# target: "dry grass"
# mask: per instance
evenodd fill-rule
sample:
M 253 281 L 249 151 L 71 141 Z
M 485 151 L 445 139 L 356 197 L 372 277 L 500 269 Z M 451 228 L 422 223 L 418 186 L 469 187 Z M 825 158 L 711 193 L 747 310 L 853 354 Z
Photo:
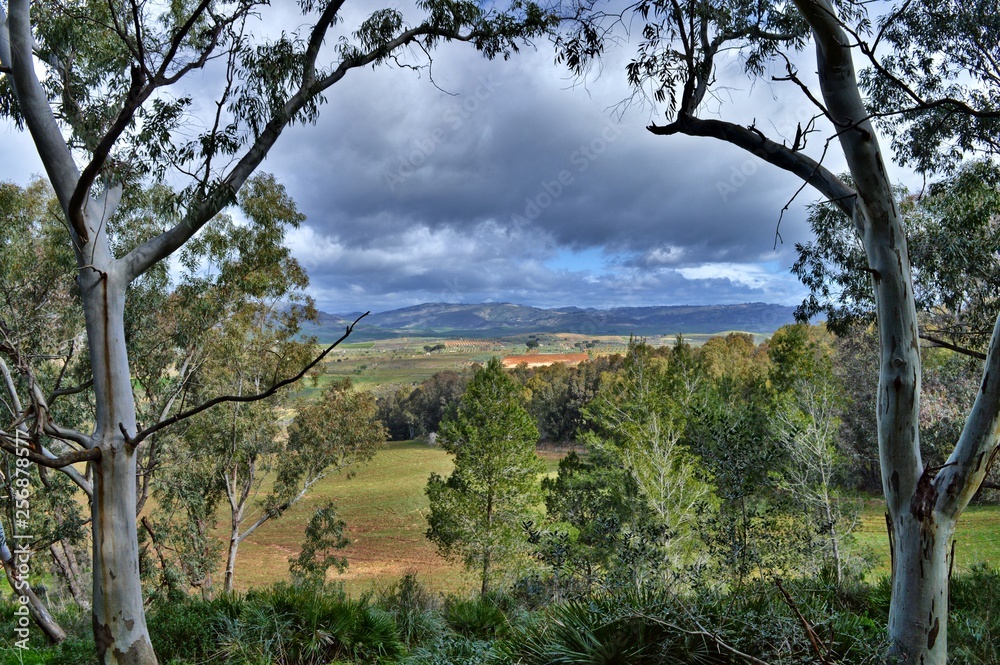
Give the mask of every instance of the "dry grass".
M 389 584 L 412 570 L 431 588 L 437 591 L 460 591 L 472 588 L 474 581 L 466 575 L 460 564 L 449 562 L 437 554 L 435 546 L 426 539 L 428 503 L 424 491 L 429 473 L 449 474 L 452 468 L 451 458 L 442 450 L 419 441 L 391 442 L 371 463 L 358 469 L 353 477 L 338 476 L 327 478 L 316 486 L 314 491 L 280 518 L 264 525 L 241 545 L 237 566 L 237 588 L 244 589 L 288 579 L 288 561 L 298 553 L 306 524 L 313 511 L 328 500 L 333 500 L 346 523 L 351 544 L 342 551 L 349 564 L 347 572 L 330 578 L 342 580 L 352 595 L 367 590 L 374 584 Z M 538 454 L 546 463 L 548 473 L 553 472 L 563 452 L 543 451 Z

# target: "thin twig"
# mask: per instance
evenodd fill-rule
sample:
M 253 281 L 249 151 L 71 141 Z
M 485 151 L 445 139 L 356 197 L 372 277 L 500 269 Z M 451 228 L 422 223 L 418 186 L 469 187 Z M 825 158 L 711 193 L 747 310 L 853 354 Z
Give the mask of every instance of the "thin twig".
M 821 640 L 810 623 L 804 616 L 798 608 L 791 596 L 784 588 L 779 579 L 775 579 L 775 584 L 783 596 L 786 603 L 793 611 L 802 625 L 813 649 L 823 665 L 835 665 L 835 661 L 830 660 L 829 655 L 829 649 L 824 649 Z
M 246 403 L 262 400 L 272 395 L 282 388 L 299 380 L 351 334 L 356 324 L 371 312 L 365 312 L 346 328 L 345 333 L 294 376 L 275 383 L 268 389 L 258 394 L 245 396 L 231 395 L 220 396 L 209 400 L 197 406 L 177 414 L 137 433 L 134 437 L 130 437 L 122 424 L 118 424 L 129 445 L 135 447 L 150 435 L 164 428 L 202 412 L 221 403 L 228 402 Z

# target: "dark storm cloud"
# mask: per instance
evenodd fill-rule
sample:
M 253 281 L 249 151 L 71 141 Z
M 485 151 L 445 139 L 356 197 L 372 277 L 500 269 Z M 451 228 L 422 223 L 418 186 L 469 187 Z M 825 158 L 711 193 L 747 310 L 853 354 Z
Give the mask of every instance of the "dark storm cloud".
M 487 62 L 466 45 L 444 46 L 436 52 L 433 70 L 420 72 L 388 66 L 355 70 L 330 90 L 316 125 L 288 127 L 261 169 L 278 175 L 309 220 L 289 238 L 292 249 L 309 271 L 320 307 L 333 311 L 395 307 L 431 300 L 460 301 L 503 300 L 550 306 L 743 302 L 758 300 L 793 304 L 802 292 L 787 272 L 794 242 L 806 239 L 802 204 L 793 205 L 781 225 L 785 245 L 774 245 L 778 213 L 800 182 L 730 146 L 708 139 L 652 136 L 644 127 L 657 119 L 640 105 L 612 110 L 631 93 L 624 84 L 624 65 L 631 53 L 626 48 L 607 57 L 602 75 L 581 85 L 554 64 L 550 45 L 542 43 L 505 61 Z M 724 117 L 750 123 L 759 116 L 765 131 L 793 136 L 797 109 L 774 101 L 763 86 L 751 98 L 738 89 L 744 79 L 736 72 L 732 102 L 721 107 Z M 293 27 L 300 18 L 290 12 L 283 21 Z M 195 85 L 209 88 L 211 73 Z M 802 203 L 816 198 L 806 190 Z
M 310 220 L 294 244 L 313 278 L 322 306 L 331 307 L 341 298 L 361 304 L 357 297 L 391 306 L 427 300 L 515 300 L 528 303 L 607 305 L 628 299 L 637 303 L 774 301 L 795 302 L 802 292 L 788 274 L 793 244 L 806 238 L 801 204 L 794 205 L 780 226 L 785 244 L 774 245 L 779 213 L 800 182 L 732 147 L 707 139 L 654 136 L 645 130 L 649 112 L 635 107 L 620 116 L 609 109 L 628 95 L 620 70 L 610 66 L 587 90 L 571 84 L 554 65 L 547 46 L 506 62 L 487 62 L 460 48 L 445 49 L 435 58 L 434 83 L 407 70 L 360 71 L 332 95 L 318 126 L 292 129 L 265 167 L 279 174 Z M 604 265 L 568 272 L 546 264 L 561 255 L 591 248 L 605 249 Z M 729 276 L 710 279 L 711 271 L 677 272 L 711 263 L 727 264 Z M 765 272 L 753 268 L 762 261 L 772 262 Z M 815 198 L 805 191 L 802 202 Z

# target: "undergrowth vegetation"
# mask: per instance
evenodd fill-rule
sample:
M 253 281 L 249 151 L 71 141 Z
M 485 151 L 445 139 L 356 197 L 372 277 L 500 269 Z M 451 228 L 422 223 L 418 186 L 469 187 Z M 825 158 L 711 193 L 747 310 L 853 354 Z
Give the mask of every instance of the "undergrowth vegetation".
M 351 599 L 338 586 L 279 585 L 209 600 L 192 597 L 163 598 L 150 609 L 150 629 L 160 661 L 166 665 L 307 665 L 380 663 L 404 665 L 585 665 L 677 663 L 694 665 L 835 663 L 860 665 L 878 662 L 884 652 L 889 596 L 889 582 L 836 584 L 825 579 L 757 580 L 735 591 L 674 592 L 656 587 L 617 591 L 530 607 L 525 597 L 511 593 L 472 597 L 438 595 L 424 588 L 412 573 L 394 584 Z M 949 662 L 959 665 L 1000 664 L 1000 571 L 978 568 L 953 579 Z M 48 646 L 34 630 L 30 650 L 0 650 L 0 662 L 67 665 L 93 662 L 94 646 L 91 637 L 73 637 L 57 646 Z M 75 611 L 60 617 L 75 635 L 87 635 L 85 616 Z M 0 605 L 0 632 L 13 635 L 15 605 Z

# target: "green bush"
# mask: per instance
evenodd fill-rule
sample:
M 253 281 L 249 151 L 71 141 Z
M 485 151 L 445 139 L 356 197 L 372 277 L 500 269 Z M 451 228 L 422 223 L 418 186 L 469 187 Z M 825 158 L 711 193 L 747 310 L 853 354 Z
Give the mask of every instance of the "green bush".
M 231 615 L 227 610 L 231 610 L 233 600 L 224 600 L 206 601 L 194 598 L 167 600 L 155 605 L 147 619 L 151 642 L 159 660 L 165 663 L 176 662 L 194 662 L 206 660 L 214 651 L 223 617 Z
M 445 606 L 445 620 L 449 628 L 463 637 L 477 639 L 489 639 L 504 636 L 508 631 L 509 625 L 508 618 L 495 597 L 486 596 L 468 599 L 450 598 Z
M 219 654 L 230 663 L 275 663 L 279 665 L 322 665 L 338 659 L 373 662 L 398 658 L 404 651 L 391 613 L 363 602 L 348 600 L 338 589 L 332 592 L 328 587 L 279 585 L 249 592 L 237 616 L 224 618 Z
M 485 665 L 501 662 L 494 641 L 475 640 L 454 634 L 443 634 L 437 636 L 433 641 L 414 650 L 403 662 L 407 665 Z
M 672 641 L 668 625 L 671 620 L 661 603 L 653 596 L 636 594 L 611 596 L 597 599 L 572 601 L 552 606 L 541 613 L 540 620 L 518 630 L 500 646 L 501 653 L 509 660 L 527 665 L 610 665 L 624 663 L 639 665 L 667 662 L 682 664 L 689 662 L 710 663 L 703 659 L 706 654 L 695 651 L 702 660 L 693 660 L 683 635 Z

